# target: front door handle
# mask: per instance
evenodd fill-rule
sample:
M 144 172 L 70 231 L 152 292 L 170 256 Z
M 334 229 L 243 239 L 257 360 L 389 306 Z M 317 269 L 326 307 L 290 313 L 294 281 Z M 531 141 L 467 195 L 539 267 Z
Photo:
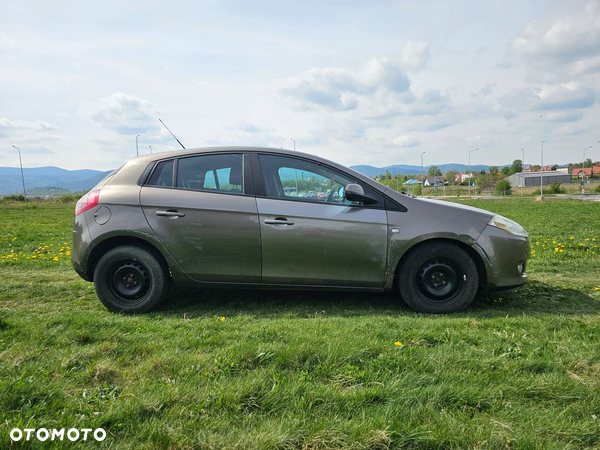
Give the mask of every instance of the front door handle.
M 264 222 L 265 224 L 280 225 L 293 225 L 294 223 L 295 222 L 291 222 L 284 218 L 278 218 L 274 219 L 265 219 Z
M 171 218 L 185 217 L 184 213 L 177 212 L 179 211 L 167 210 L 169 211 L 156 211 L 156 215 L 159 216 Z

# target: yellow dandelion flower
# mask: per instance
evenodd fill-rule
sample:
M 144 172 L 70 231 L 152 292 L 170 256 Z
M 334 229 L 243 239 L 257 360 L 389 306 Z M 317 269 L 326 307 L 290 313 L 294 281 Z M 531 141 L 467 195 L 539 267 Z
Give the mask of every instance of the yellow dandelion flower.
M 560 250 L 557 248 L 554 249 L 556 253 L 557 252 Z
M 394 345 L 399 346 L 403 346 L 403 345 L 400 341 L 396 341 Z
M 221 317 L 220 321 L 221 320 L 223 322 L 227 319 L 225 317 Z

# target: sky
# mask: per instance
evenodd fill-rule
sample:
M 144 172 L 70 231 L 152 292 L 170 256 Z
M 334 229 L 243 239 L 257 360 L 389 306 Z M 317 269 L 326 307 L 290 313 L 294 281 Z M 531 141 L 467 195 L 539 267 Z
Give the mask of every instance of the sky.
M 66 169 L 112 170 L 136 155 L 173 151 L 180 146 L 160 123 L 160 118 L 187 148 L 229 145 L 246 145 L 291 148 L 328 158 L 344 165 L 368 164 L 379 167 L 398 164 L 423 165 L 470 164 L 505 165 L 523 157 L 526 164 L 542 164 L 555 164 L 600 159 L 600 0 L 457 1 L 403 0 L 204 1 L 108 0 L 104 2 L 0 0 L 0 166 L 19 167 L 19 147 L 24 167 L 57 166 Z

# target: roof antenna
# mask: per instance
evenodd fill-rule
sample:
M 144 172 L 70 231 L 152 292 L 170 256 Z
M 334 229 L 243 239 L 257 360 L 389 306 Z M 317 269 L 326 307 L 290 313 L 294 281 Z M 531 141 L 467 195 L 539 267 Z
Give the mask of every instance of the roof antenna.
M 162 124 L 169 132 L 181 146 L 184 150 L 186 148 L 183 145 L 171 131 L 159 117 L 159 120 Z

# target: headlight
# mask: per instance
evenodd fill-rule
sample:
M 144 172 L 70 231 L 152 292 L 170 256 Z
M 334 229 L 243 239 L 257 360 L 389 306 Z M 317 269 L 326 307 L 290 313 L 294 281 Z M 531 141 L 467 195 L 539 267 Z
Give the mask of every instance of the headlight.
M 513 234 L 524 237 L 528 237 L 528 233 L 522 226 L 515 222 L 502 216 L 498 215 L 494 215 L 488 224 L 495 227 L 503 229 Z

